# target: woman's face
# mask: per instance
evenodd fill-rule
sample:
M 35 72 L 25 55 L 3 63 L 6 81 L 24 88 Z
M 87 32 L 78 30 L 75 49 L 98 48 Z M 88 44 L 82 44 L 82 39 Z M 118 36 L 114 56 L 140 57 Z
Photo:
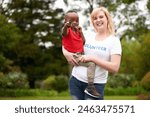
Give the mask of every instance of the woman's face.
M 97 31 L 98 31 L 102 30 L 107 29 L 107 25 L 108 21 L 106 16 L 104 12 L 103 11 L 99 11 L 94 17 L 93 19 L 93 23 L 94 27 L 96 30 Z

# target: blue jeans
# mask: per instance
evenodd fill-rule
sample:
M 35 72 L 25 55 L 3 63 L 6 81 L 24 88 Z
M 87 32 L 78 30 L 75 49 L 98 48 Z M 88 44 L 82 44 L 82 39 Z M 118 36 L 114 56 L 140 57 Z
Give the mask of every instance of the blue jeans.
M 99 83 L 95 84 L 94 84 L 96 89 L 99 94 L 100 92 L 101 97 L 100 95 L 100 98 L 95 98 L 88 95 L 84 92 L 84 91 L 88 84 L 84 82 L 80 81 L 76 78 L 73 76 L 72 75 L 69 81 L 69 85 L 70 93 L 72 97 L 72 99 L 77 100 L 103 100 L 104 98 L 104 93 L 105 83 L 103 84 L 97 84 Z

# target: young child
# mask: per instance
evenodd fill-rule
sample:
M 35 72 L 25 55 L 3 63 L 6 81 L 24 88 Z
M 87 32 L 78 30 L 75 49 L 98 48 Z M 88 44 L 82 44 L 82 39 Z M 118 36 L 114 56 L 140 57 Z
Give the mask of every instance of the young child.
M 62 44 L 64 48 L 68 51 L 72 53 L 75 53 L 74 56 L 73 56 L 78 63 L 80 65 L 85 66 L 87 67 L 87 71 L 88 85 L 86 89 L 85 88 L 85 93 L 93 97 L 98 98 L 99 98 L 100 94 L 96 91 L 94 84 L 95 68 L 95 63 L 91 62 L 85 62 L 87 63 L 80 62 L 80 59 L 84 53 L 84 48 L 83 50 L 84 46 L 85 40 L 82 30 L 82 29 L 79 25 L 79 18 L 77 12 L 73 11 L 68 11 L 65 16 L 65 20 L 64 25 L 62 29 Z

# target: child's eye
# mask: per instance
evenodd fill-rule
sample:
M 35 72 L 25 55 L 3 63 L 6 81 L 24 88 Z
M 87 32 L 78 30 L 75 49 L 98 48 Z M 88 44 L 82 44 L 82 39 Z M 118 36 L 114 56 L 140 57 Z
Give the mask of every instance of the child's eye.
M 78 19 L 76 18 L 73 19 L 75 20 L 73 21 L 78 22 Z

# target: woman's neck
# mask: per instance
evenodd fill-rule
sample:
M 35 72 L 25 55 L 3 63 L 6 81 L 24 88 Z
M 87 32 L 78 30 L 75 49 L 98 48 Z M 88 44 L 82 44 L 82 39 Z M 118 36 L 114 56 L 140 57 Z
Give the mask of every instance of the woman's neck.
M 100 31 L 96 33 L 96 40 L 99 41 L 105 40 L 109 35 L 107 34 L 109 33 L 107 33 L 103 31 L 104 32 L 101 31 L 100 33 Z

